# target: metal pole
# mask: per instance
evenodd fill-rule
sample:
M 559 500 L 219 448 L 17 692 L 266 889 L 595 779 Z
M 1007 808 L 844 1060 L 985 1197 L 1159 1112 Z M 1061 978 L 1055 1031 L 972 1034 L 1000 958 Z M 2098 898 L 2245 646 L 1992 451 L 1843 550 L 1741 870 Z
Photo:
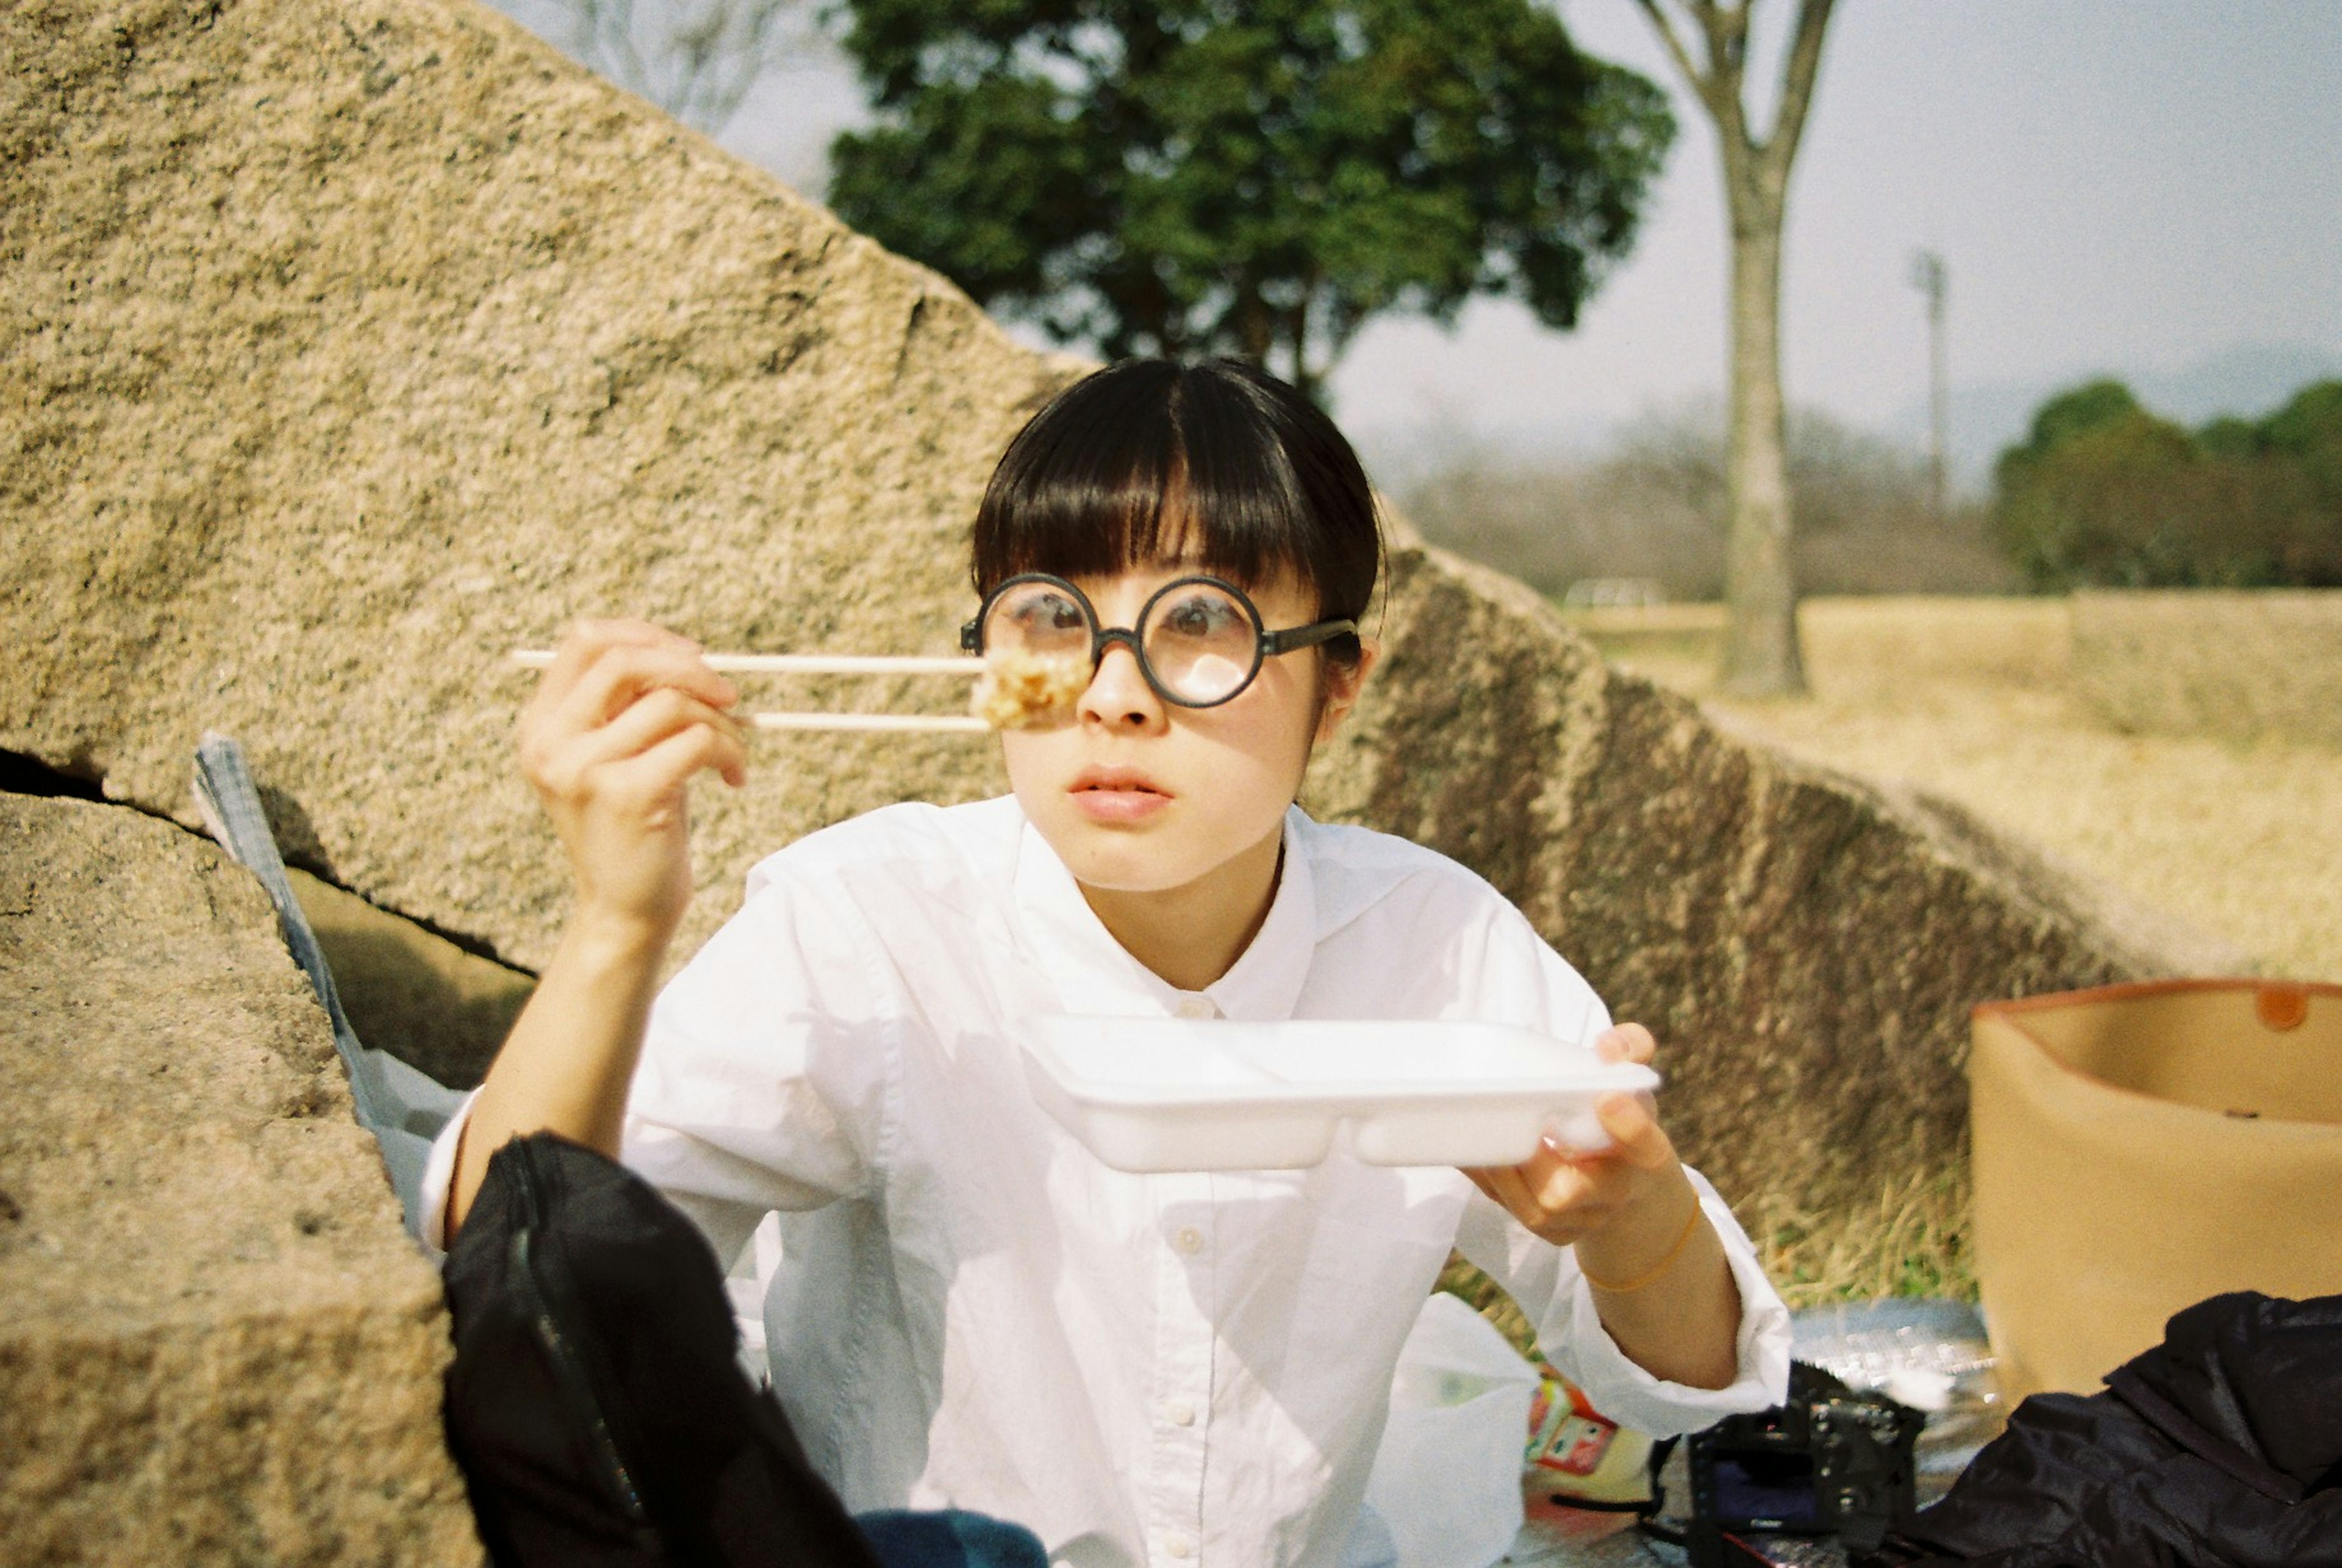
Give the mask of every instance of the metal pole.
M 1925 250 L 1914 254 L 1911 281 L 1927 295 L 1929 332 L 1930 386 L 1930 496 L 1934 514 L 1940 522 L 1947 514 L 1947 471 L 1948 383 L 1944 329 L 1949 273 L 1941 255 Z

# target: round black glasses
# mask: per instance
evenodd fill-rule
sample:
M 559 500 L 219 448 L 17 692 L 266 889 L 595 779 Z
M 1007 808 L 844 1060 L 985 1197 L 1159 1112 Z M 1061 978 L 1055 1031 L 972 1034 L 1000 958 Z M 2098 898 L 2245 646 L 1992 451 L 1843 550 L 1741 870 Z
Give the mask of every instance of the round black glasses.
M 987 597 L 977 617 L 961 627 L 961 647 L 970 654 L 1012 653 L 1044 661 L 1075 661 L 1093 672 L 1110 646 L 1118 642 L 1131 649 L 1150 688 L 1165 702 L 1186 708 L 1207 708 L 1232 701 L 1251 684 L 1266 658 L 1321 644 L 1358 629 L 1352 619 L 1330 619 L 1276 632 L 1266 631 L 1257 608 L 1242 590 L 1218 578 L 1198 574 L 1174 579 L 1147 598 L 1133 628 L 1101 628 L 1095 607 L 1074 584 L 1046 574 L 1025 574 L 1005 581 Z

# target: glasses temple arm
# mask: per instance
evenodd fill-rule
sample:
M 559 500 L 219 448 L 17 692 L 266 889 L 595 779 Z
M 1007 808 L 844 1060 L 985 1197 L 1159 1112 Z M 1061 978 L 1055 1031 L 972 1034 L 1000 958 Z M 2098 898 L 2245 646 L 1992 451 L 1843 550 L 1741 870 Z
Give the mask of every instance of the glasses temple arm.
M 1274 633 L 1263 633 L 1261 641 L 1264 653 L 1272 656 L 1322 644 L 1342 635 L 1355 634 L 1358 628 L 1355 620 L 1343 618 L 1324 621 Z

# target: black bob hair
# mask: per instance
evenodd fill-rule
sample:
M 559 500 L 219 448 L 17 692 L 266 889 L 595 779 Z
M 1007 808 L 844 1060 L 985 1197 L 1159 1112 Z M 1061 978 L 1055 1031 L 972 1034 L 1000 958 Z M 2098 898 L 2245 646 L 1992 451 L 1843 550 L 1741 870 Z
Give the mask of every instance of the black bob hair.
M 1318 618 L 1364 619 L 1382 564 L 1382 540 L 1372 490 L 1355 452 L 1328 417 L 1297 390 L 1246 362 L 1220 359 L 1194 364 L 1136 358 L 1099 370 L 1060 392 L 1014 438 L 988 483 L 974 527 L 972 579 L 980 597 L 1011 576 L 1035 571 L 1067 577 L 1109 575 L 1176 556 L 1242 585 L 1257 585 L 1287 575 L 1316 590 Z M 1354 664 L 1361 655 L 1358 637 L 1346 634 L 1325 644 L 1330 661 Z

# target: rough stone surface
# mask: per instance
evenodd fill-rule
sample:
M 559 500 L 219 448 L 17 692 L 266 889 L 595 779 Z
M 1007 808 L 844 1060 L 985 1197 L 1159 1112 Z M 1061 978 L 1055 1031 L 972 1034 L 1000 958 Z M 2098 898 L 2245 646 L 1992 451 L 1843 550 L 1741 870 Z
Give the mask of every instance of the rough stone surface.
M 966 609 L 963 530 L 996 453 L 1066 367 L 1014 347 L 947 285 L 845 232 L 825 213 L 576 70 L 489 13 L 441 1 L 29 0 L 0 15 L 0 224 L 9 266 L 0 317 L 0 537 L 13 658 L 0 674 L 0 741 L 154 810 L 185 814 L 186 759 L 205 727 L 239 734 L 296 856 L 372 901 L 535 966 L 548 954 L 565 899 L 556 853 L 509 766 L 507 733 L 524 688 L 502 656 L 584 613 L 630 612 L 671 623 L 718 647 L 943 651 Z M 2178 967 L 2183 958 L 2106 926 L 2074 891 L 1947 810 L 1897 802 L 1731 739 L 1646 684 L 1612 674 L 1525 589 L 1401 542 L 1386 663 L 1356 727 L 1311 786 L 1323 810 L 1419 837 L 1488 874 L 1615 1002 L 1671 1042 L 1670 1120 L 1735 1198 L 1784 1189 L 1813 1203 L 1868 1201 L 1880 1181 L 1957 1158 L 1967 1008 L 1973 1001 Z M 695 940 L 733 906 L 748 864 L 803 830 L 896 798 L 965 799 L 1000 786 L 983 741 L 767 739 L 746 793 L 701 792 Z M 905 703 L 916 694 L 856 690 L 846 701 Z
M 535 968 L 548 956 L 563 889 L 555 846 L 510 764 L 509 728 L 529 679 L 504 661 L 586 614 L 637 614 L 722 646 L 947 653 L 966 612 L 963 533 L 993 457 L 1064 368 L 1011 345 L 966 298 L 642 104 L 602 85 L 484 8 L 422 0 L 313 4 L 205 0 L 29 0 L 0 14 L 0 501 L 10 664 L 0 675 L 0 744 L 104 781 L 107 794 L 188 820 L 187 758 L 207 727 L 240 737 L 294 858 L 372 899 Z M 748 794 L 701 806 L 702 935 L 756 854 L 821 823 L 901 797 L 978 794 L 997 783 L 980 738 L 776 741 Z M 769 689 L 773 699 L 962 702 L 930 680 L 919 691 Z
M 2342 592 L 2327 590 L 2078 593 L 2071 598 L 2072 673 L 2077 693 L 2115 727 L 2137 733 L 2214 736 L 2247 743 L 2267 737 L 2342 748 Z
M 405 1236 L 372 1140 L 355 1126 L 325 1018 L 278 939 L 274 914 L 255 883 L 207 842 L 119 806 L 0 794 L 0 1562 L 25 1563 L 465 1564 L 481 1561 L 460 1479 L 444 1450 L 438 1404 L 447 1333 L 435 1275 Z

